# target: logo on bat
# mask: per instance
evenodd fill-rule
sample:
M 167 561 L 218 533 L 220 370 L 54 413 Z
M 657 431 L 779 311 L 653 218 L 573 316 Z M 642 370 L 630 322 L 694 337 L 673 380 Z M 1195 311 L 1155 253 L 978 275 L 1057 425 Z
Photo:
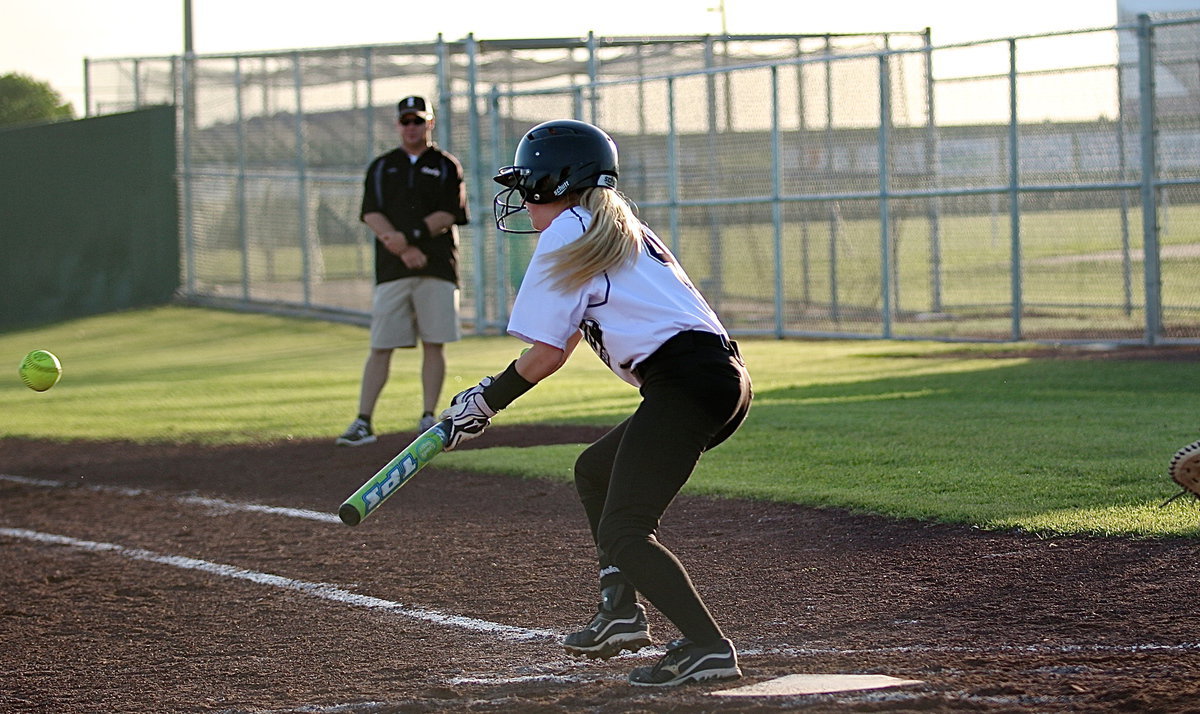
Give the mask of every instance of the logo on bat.
M 431 459 L 439 453 L 443 447 L 445 442 L 445 436 L 439 436 L 429 435 L 419 441 L 411 447 L 418 453 L 420 459 L 425 462 Z
M 413 474 L 420 468 L 417 457 L 412 454 L 406 454 L 396 467 L 390 470 L 384 480 L 364 493 L 362 498 L 367 512 L 371 511 L 379 505 L 394 491 L 398 488 Z

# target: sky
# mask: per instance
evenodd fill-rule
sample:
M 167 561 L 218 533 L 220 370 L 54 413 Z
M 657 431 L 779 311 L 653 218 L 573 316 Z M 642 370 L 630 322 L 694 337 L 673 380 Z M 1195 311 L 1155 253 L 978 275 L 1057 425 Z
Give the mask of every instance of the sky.
M 192 0 L 194 50 L 200 55 L 286 49 L 431 41 L 439 34 L 451 41 L 473 34 L 476 40 L 586 36 L 589 31 L 601 36 L 722 34 L 792 34 L 854 32 L 913 32 L 931 28 L 934 45 L 1117 25 L 1117 0 L 1007 0 L 992 2 L 965 0 L 610 0 L 592 3 L 524 3 L 495 0 L 439 0 L 419 3 L 383 0 Z M 184 0 L 0 0 L 0 76 L 14 71 L 48 83 L 83 114 L 83 59 L 177 55 L 183 53 Z

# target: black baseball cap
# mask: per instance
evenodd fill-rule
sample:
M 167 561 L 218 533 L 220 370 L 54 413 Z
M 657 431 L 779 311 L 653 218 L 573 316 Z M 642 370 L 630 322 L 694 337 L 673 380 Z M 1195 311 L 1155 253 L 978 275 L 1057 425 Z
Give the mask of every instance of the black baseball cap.
M 402 117 L 409 114 L 414 114 L 422 118 L 429 119 L 433 114 L 428 110 L 426 102 L 424 98 L 419 96 L 410 96 L 403 99 L 398 102 L 398 116 Z

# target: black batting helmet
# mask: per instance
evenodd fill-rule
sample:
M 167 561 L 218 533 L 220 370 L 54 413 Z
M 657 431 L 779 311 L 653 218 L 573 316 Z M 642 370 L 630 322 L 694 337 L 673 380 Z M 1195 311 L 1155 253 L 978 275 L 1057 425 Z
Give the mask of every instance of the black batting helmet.
M 501 168 L 493 180 L 506 188 L 495 196 L 494 205 L 497 227 L 508 232 L 534 232 L 515 230 L 503 224 L 507 217 L 521 210 L 526 202 L 537 204 L 555 202 L 570 193 L 593 187 L 615 189 L 619 170 L 617 148 L 610 136 L 596 126 L 578 120 L 553 120 L 535 126 L 523 136 L 516 150 L 513 165 Z

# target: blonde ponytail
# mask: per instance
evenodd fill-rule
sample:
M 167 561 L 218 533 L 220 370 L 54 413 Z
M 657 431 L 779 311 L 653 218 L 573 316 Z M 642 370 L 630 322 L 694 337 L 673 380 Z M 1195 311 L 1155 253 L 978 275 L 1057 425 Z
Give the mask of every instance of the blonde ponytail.
M 580 195 L 578 204 L 593 214 L 590 226 L 580 238 L 550 254 L 555 289 L 568 292 L 581 288 L 597 275 L 621 267 L 630 262 L 640 249 L 642 234 L 641 224 L 629 202 L 615 190 L 597 187 L 585 189 Z

